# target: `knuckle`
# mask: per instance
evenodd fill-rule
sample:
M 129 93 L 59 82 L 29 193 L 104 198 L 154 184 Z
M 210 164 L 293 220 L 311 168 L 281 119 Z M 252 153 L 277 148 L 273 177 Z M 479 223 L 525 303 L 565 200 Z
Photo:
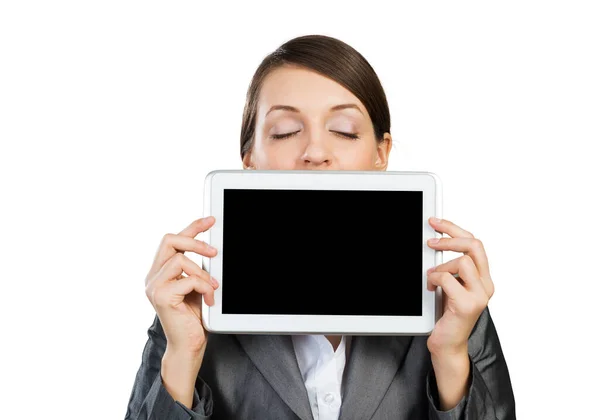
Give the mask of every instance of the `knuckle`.
M 209 280 L 209 275 L 206 271 L 201 268 L 200 268 L 198 272 L 197 277 L 202 281 L 207 282 L 205 283 L 210 283 Z
M 484 310 L 488 303 L 488 298 L 486 294 L 476 301 L 476 311 L 477 313 L 481 313 Z
M 446 271 L 445 271 L 441 273 L 441 276 L 444 281 L 456 280 L 455 276 L 452 274 Z
M 180 266 L 184 265 L 185 261 L 185 257 L 186 258 L 183 253 L 179 252 L 177 252 L 172 258 L 175 264 L 176 264 Z
M 203 289 L 204 289 L 205 281 L 198 275 L 195 274 L 193 275 L 188 276 L 191 277 L 196 285 Z
M 165 294 L 163 289 L 159 288 L 153 288 L 150 292 L 150 299 L 154 306 L 158 308 L 161 308 L 166 306 L 167 298 L 166 300 Z
M 441 275 L 440 282 L 444 287 L 448 286 L 450 282 L 455 281 L 456 281 L 456 278 L 451 274 L 447 272 L 445 272 Z
M 150 301 L 152 302 L 153 300 L 153 290 L 154 288 L 150 284 L 145 287 L 145 294 Z
M 495 287 L 493 283 L 491 283 L 489 289 L 489 295 L 490 299 L 494 294 L 495 290 Z
M 207 243 L 205 241 L 197 240 L 197 243 L 199 247 L 199 251 L 204 252 L 211 251 L 211 246 Z
M 459 268 L 467 269 L 468 268 L 472 266 L 473 266 L 473 261 L 471 257 L 467 255 L 462 255 L 464 256 L 459 257 L 457 264 L 458 264 Z
M 161 243 L 164 244 L 169 244 L 173 242 L 173 237 L 174 239 L 175 234 L 171 233 L 166 233 L 163 237 Z
M 198 289 L 202 291 L 201 293 L 204 293 L 204 291 L 206 288 L 206 282 L 198 275 L 194 274 L 189 276 L 192 280 Z

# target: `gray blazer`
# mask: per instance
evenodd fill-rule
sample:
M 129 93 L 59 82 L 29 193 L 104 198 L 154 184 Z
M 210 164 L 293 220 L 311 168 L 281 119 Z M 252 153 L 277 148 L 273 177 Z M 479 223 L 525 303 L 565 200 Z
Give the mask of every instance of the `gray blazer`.
M 290 335 L 245 335 L 209 334 L 204 359 L 196 381 L 193 408 L 189 409 L 171 397 L 163 385 L 160 373 L 161 360 L 165 350 L 166 340 L 159 318 L 155 316 L 154 322 L 148 330 L 148 336 L 127 408 L 125 419 L 163 419 L 186 420 L 193 419 L 232 420 L 312 420 L 312 416 L 308 397 L 296 359 Z M 427 336 L 353 336 L 343 379 L 344 391 L 340 413 L 340 420 L 416 420 L 420 419 L 505 420 L 516 418 L 514 397 L 510 378 L 497 333 L 487 307 L 477 322 L 469 339 L 468 350 L 471 362 L 469 391 L 457 406 L 446 412 L 439 411 L 437 388 L 430 355 L 426 345 Z

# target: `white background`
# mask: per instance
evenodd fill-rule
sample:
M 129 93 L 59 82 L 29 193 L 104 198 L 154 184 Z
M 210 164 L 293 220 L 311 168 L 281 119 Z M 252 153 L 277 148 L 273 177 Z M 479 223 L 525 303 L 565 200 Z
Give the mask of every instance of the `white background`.
M 312 33 L 335 36 L 359 50 L 375 68 L 389 97 L 394 144 L 389 169 L 435 171 L 444 181 L 444 216 L 476 235 L 485 244 L 496 291 L 489 304 L 512 376 L 518 419 L 575 419 L 597 414 L 599 365 L 597 341 L 598 267 L 598 146 L 600 138 L 600 12 L 596 2 L 571 1 L 437 2 L 267 2 L 230 3 L 131 1 L 5 1 L 0 4 L 0 214 L 1 418 L 123 419 L 154 312 L 144 293 L 144 278 L 163 234 L 178 231 L 202 215 L 202 182 L 208 170 L 240 168 L 239 135 L 246 88 L 261 59 L 291 37 Z M 445 261 L 458 256 L 446 252 Z

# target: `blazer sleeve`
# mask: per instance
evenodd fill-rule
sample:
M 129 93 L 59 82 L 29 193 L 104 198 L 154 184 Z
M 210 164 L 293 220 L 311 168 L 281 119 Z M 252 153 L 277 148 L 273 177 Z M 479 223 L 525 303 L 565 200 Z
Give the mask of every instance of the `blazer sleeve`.
M 515 401 L 509 372 L 501 346 L 499 338 L 489 311 L 489 307 L 486 307 L 480 316 L 471 333 L 468 344 L 468 349 L 470 362 L 469 388 L 467 393 L 455 408 L 443 412 L 439 410 L 439 398 L 433 368 L 429 371 L 426 381 L 427 394 L 429 401 L 429 420 L 516 420 Z
M 211 418 L 213 403 L 211 389 L 199 376 L 196 381 L 193 400 L 192 409 L 188 408 L 180 402 L 173 399 L 164 386 L 160 371 L 162 358 L 166 348 L 166 338 L 159 319 L 156 314 L 154 321 L 148 331 L 148 339 L 143 351 L 141 364 L 137 372 L 125 415 L 125 420 L 169 419 L 178 420 L 207 420 Z

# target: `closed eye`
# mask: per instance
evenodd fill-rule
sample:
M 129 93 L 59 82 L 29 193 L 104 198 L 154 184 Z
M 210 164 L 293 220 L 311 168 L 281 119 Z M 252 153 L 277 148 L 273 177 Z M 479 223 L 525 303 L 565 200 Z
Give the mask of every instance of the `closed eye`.
M 296 130 L 298 131 L 288 133 L 280 134 L 275 134 L 271 135 L 271 138 L 276 139 L 284 139 L 292 136 L 298 133 L 301 130 Z
M 354 133 L 348 133 L 336 131 L 331 130 L 331 132 L 332 132 L 343 137 L 344 137 L 352 139 L 357 139 L 359 138 L 358 134 Z
M 357 139 L 359 138 L 358 134 L 354 133 L 348 133 L 337 131 L 330 130 L 331 132 L 343 137 L 351 139 Z M 284 139 L 292 136 L 298 133 L 301 130 L 298 130 L 293 132 L 281 134 L 275 134 L 271 135 L 271 138 L 276 139 Z

